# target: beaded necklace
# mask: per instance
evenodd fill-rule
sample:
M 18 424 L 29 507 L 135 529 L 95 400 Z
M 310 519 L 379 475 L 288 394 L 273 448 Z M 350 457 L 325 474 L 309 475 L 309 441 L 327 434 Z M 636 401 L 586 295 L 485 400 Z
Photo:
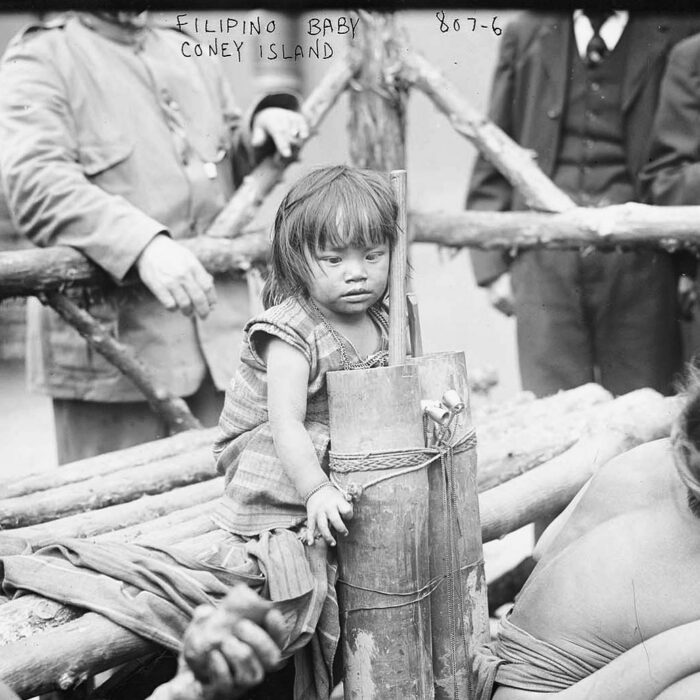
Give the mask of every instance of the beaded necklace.
M 336 330 L 311 298 L 309 298 L 310 305 L 334 341 L 339 351 L 343 370 L 366 369 L 388 365 L 388 351 L 382 349 L 371 354 L 364 359 L 354 362 L 349 361 L 346 349 L 346 345 L 350 346 L 357 356 L 361 357 L 354 345 L 340 334 Z M 382 345 L 388 333 L 388 324 L 379 310 L 373 306 L 368 309 L 369 316 L 383 332 L 382 337 Z

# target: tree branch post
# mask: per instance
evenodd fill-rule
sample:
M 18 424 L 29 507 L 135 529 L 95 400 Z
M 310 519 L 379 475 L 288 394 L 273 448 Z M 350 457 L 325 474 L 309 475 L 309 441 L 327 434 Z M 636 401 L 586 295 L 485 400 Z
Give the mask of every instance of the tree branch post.
M 522 193 L 527 204 L 534 209 L 556 212 L 575 208 L 574 202 L 554 184 L 537 166 L 532 152 L 521 147 L 499 128 L 476 111 L 459 93 L 456 87 L 423 57 L 413 50 L 407 49 L 403 59 L 404 78 L 426 94 L 440 111 L 445 114 L 456 131 L 473 142 L 480 152 L 492 162 L 510 183 Z
M 152 409 L 165 420 L 170 431 L 177 432 L 201 427 L 200 423 L 193 416 L 184 401 L 156 385 L 149 371 L 141 362 L 131 348 L 119 342 L 98 322 L 88 313 L 64 295 L 57 292 L 48 292 L 41 296 L 40 300 L 52 308 L 84 337 L 88 344 L 103 355 L 135 384 L 141 390 Z

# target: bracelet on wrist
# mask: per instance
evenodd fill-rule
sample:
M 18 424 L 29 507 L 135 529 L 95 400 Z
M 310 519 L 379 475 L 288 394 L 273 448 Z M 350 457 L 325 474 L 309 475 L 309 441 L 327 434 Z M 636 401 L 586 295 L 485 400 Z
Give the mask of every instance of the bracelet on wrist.
M 327 486 L 332 486 L 331 482 L 327 479 L 326 479 L 315 486 L 306 493 L 304 497 L 304 503 L 305 507 L 310 498 L 316 493 Z

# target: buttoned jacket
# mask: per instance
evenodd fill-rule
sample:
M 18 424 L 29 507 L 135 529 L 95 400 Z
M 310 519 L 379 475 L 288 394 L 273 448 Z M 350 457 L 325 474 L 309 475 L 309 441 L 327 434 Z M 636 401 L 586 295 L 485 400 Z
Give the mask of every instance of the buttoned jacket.
M 73 17 L 26 31 L 9 46 L 0 69 L 0 173 L 14 223 L 36 246 L 69 245 L 79 250 L 121 283 L 146 245 L 161 231 L 178 240 L 203 235 L 255 161 L 245 124 L 217 63 L 206 57 L 185 58 L 180 51 L 183 35 L 175 30 L 149 27 L 133 36 L 93 17 Z M 146 289 L 121 295 L 79 292 L 75 294 L 117 339 L 130 346 L 153 373 L 158 384 L 180 396 L 195 392 L 208 369 L 218 387 L 224 389 L 234 370 L 240 347 L 240 331 L 249 314 L 245 283 L 230 276 L 216 281 L 218 305 L 205 321 L 166 311 Z M 30 308 L 28 360 L 30 384 L 56 397 L 106 401 L 140 400 L 141 393 L 52 311 Z
M 492 86 L 488 117 L 520 145 L 534 153 L 539 167 L 549 178 L 554 174 L 562 130 L 571 52 L 576 50 L 571 13 L 544 14 L 525 11 L 505 28 Z M 639 198 L 638 173 L 647 162 L 651 129 L 658 100 L 659 86 L 669 51 L 677 42 L 700 28 L 696 16 L 676 17 L 631 14 L 624 31 L 627 35 L 628 59 L 621 80 L 624 144 L 627 164 Z M 490 211 L 520 210 L 526 208 L 523 198 L 488 160 L 479 156 L 471 177 L 467 203 L 468 209 Z M 472 259 L 478 284 L 487 284 L 509 268 L 509 257 L 499 252 L 473 252 Z

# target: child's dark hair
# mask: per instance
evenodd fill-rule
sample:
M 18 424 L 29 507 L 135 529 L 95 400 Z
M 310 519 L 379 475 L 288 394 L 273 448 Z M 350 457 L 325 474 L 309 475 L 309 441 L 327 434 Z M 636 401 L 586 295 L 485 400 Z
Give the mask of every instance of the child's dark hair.
M 672 429 L 671 436 L 672 447 L 674 452 L 674 459 L 679 475 L 687 490 L 687 497 L 690 510 L 696 517 L 700 517 L 700 368 L 693 365 L 687 365 L 685 378 L 680 388 L 684 405 Z
M 387 175 L 378 171 L 362 170 L 342 165 L 316 169 L 303 177 L 291 188 L 280 204 L 274 222 L 270 270 L 263 292 L 263 302 L 266 309 L 279 303 L 290 296 L 307 293 L 307 281 L 310 273 L 309 260 L 316 252 L 325 248 L 350 246 L 367 247 L 387 242 L 392 250 L 396 239 L 397 204 Z

